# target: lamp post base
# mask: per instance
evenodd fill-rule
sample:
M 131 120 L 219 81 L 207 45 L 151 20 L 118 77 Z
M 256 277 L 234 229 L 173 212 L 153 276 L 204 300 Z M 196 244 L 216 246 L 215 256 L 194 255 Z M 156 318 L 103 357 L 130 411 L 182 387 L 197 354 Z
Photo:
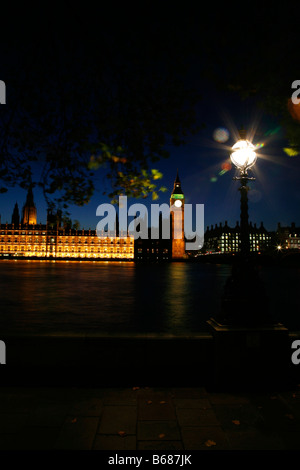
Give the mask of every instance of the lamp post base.
M 212 332 L 214 344 L 213 347 L 213 361 L 212 386 L 218 390 L 243 389 L 251 390 L 272 389 L 279 387 L 284 390 L 289 384 L 289 380 L 288 373 L 290 361 L 290 349 L 288 331 L 284 326 L 280 324 L 265 326 L 245 326 L 225 325 L 220 323 L 212 317 L 207 322 Z
M 236 257 L 236 260 L 232 267 L 232 272 L 225 285 L 224 292 L 221 301 L 221 308 L 219 313 L 215 319 L 220 323 L 226 325 L 244 326 L 271 325 L 274 323 L 270 315 L 268 300 L 264 285 L 260 278 L 256 267 L 251 260 L 251 258 L 246 258 L 242 257 Z
M 289 381 L 288 374 L 290 363 L 290 350 L 288 330 L 281 324 L 272 320 L 269 312 L 267 296 L 262 282 L 259 277 L 257 269 L 250 259 L 241 256 L 233 266 L 231 275 L 227 281 L 222 299 L 220 312 L 208 321 L 213 337 L 213 385 L 218 388 L 244 388 L 251 389 L 270 388 L 278 386 L 286 387 Z

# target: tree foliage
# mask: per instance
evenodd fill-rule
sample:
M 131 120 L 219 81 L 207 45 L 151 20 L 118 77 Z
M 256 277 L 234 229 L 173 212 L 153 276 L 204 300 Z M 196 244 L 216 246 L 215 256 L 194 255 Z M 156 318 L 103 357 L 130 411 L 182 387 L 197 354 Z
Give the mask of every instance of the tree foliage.
M 220 90 L 230 92 L 238 96 L 245 101 L 250 100 L 264 113 L 277 121 L 283 131 L 290 155 L 300 155 L 300 105 L 296 106 L 291 103 L 291 98 L 293 91 L 292 84 L 295 80 L 300 79 L 300 70 L 298 58 L 300 45 L 297 6 L 292 2 L 287 2 L 283 5 L 278 3 L 271 6 L 267 3 L 260 3 L 259 7 L 248 10 L 234 12 L 228 8 L 216 17 L 211 16 L 208 20 L 213 25 L 207 33 L 207 40 L 205 49 L 206 61 L 206 75 L 215 85 Z M 195 47 L 199 58 L 203 56 L 203 49 Z
M 50 207 L 59 204 L 65 208 L 70 204 L 82 205 L 89 201 L 96 187 L 113 198 L 120 193 L 143 198 L 151 193 L 155 199 L 163 187 L 156 185 L 162 174 L 151 167 L 160 159 L 167 157 L 166 144 L 182 145 L 186 135 L 196 129 L 195 105 L 200 97 L 187 86 L 186 75 L 188 46 L 182 35 L 165 28 L 164 22 L 138 22 L 115 11 L 112 17 L 93 17 L 92 11 L 82 12 L 69 2 L 61 2 L 59 14 L 45 3 L 31 13 L 32 17 L 28 30 L 21 13 L 14 20 L 14 35 L 8 36 L 4 34 L 1 51 L 4 76 L 7 86 L 7 105 L 0 108 L 0 177 L 3 191 L 15 183 L 25 188 L 31 183 L 40 185 Z

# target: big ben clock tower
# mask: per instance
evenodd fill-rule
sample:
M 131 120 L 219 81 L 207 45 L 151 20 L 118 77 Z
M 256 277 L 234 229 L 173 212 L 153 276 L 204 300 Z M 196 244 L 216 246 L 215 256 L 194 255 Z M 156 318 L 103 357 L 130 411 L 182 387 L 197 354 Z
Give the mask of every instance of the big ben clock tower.
M 185 249 L 184 226 L 184 202 L 185 200 L 183 192 L 181 188 L 181 184 L 177 170 L 177 175 L 174 184 L 174 188 L 170 200 L 171 224 L 171 230 L 172 252 L 172 259 L 181 259 L 185 257 Z

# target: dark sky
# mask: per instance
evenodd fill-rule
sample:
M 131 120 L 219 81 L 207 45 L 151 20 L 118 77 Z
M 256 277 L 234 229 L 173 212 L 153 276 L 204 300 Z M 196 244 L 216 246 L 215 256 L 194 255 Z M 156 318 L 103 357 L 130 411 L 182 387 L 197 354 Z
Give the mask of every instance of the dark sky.
M 226 90 L 226 84 L 232 83 L 232 76 L 247 89 L 253 87 L 276 103 L 280 96 L 290 97 L 292 80 L 300 79 L 300 70 L 294 52 L 300 49 L 299 39 L 296 33 L 295 11 L 277 6 L 254 8 L 248 13 L 245 7 L 239 12 L 218 6 L 207 13 L 193 2 L 174 12 L 173 7 L 165 11 L 146 2 L 140 8 L 128 6 L 120 11 L 117 3 L 111 3 L 111 9 L 95 10 L 92 3 L 82 11 L 70 2 L 61 2 L 59 7 L 54 10 L 55 3 L 46 3 L 38 9 L 10 9 L 6 31 L 2 34 L 1 51 L 7 54 L 10 49 L 21 54 L 25 51 L 30 59 L 34 44 L 48 51 L 44 58 L 52 58 L 55 71 L 55 52 L 63 45 L 70 48 L 75 37 L 81 47 L 89 45 L 92 58 L 98 32 L 106 31 L 106 39 L 117 37 L 121 40 L 127 35 L 137 41 L 132 43 L 138 47 L 139 39 L 152 38 L 147 43 L 153 50 L 170 46 L 174 37 L 174 49 L 180 44 L 183 51 L 189 51 L 189 69 L 186 80 L 195 87 L 202 97 L 196 109 L 198 122 L 206 125 L 196 133 L 186 137 L 186 144 L 180 147 L 169 146 L 170 157 L 151 165 L 164 173 L 162 184 L 168 188 L 168 192 L 162 195 L 156 203 L 168 202 L 178 168 L 187 203 L 204 204 L 205 226 L 227 221 L 233 226 L 239 218 L 239 198 L 238 183 L 232 180 L 236 170 L 228 166 L 229 149 L 235 142 L 238 130 L 242 125 L 249 131 L 254 144 L 258 144 L 258 159 L 252 175 L 256 177 L 249 193 L 249 219 L 259 225 L 262 220 L 267 229 L 274 230 L 280 221 L 283 226 L 294 222 L 300 227 L 300 192 L 299 179 L 300 155 L 291 158 L 282 150 L 288 146 L 285 128 L 279 116 L 271 112 L 272 106 L 267 109 L 257 105 L 257 95 L 244 100 L 237 91 Z M 80 221 L 81 227 L 95 229 L 97 222 L 96 211 L 97 205 L 110 200 L 102 195 L 102 189 L 106 185 L 105 172 L 98 171 L 96 191 L 90 203 L 82 207 L 71 206 L 69 210 L 72 218 Z M 10 222 L 15 201 L 22 207 L 26 197 L 25 189 L 14 188 L 0 195 L 1 223 Z M 41 190 L 36 189 L 34 193 L 39 222 L 46 223 L 46 206 Z M 221 127 L 227 131 L 226 142 L 218 142 L 215 131 Z M 80 69 L 80 63 L 73 64 L 77 59 L 68 54 L 68 61 Z M 6 78 L 6 71 L 2 61 L 0 80 Z M 10 57 L 18 71 L 17 55 Z M 142 202 L 148 205 L 152 202 L 130 200 L 129 203 Z M 5 80 L 9 95 L 10 81 Z M 34 83 L 29 82 L 28 87 L 34 88 Z M 166 43 L 159 41 L 167 36 Z M 25 71 L 20 67 L 20 77 Z M 5 106 L 10 106 L 9 100 Z

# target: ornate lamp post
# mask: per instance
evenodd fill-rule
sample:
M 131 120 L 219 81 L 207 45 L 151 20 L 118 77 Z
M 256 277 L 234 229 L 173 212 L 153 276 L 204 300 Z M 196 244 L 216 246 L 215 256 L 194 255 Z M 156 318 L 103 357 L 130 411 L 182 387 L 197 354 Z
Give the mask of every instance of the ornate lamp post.
M 228 324 L 240 324 L 244 325 L 265 323 L 268 319 L 268 304 L 263 285 L 258 276 L 257 270 L 253 262 L 250 258 L 250 248 L 248 214 L 248 194 L 249 188 L 247 184 L 249 180 L 256 180 L 248 175 L 248 170 L 253 167 L 257 159 L 254 146 L 250 141 L 246 139 L 246 131 L 240 130 L 240 139 L 233 145 L 230 157 L 232 162 L 240 172 L 239 176 L 232 178 L 241 182 L 239 189 L 241 195 L 240 204 L 240 252 L 239 256 L 235 257 L 232 268 L 232 273 L 226 283 L 222 300 L 222 310 L 218 316 L 221 323 Z
M 255 164 L 257 157 L 254 150 L 255 146 L 246 139 L 246 134 L 243 129 L 240 133 L 240 138 L 232 148 L 232 152 L 230 156 L 232 162 L 240 171 L 240 176 L 234 178 L 235 180 L 239 180 L 241 184 L 239 189 L 241 193 L 241 210 L 240 223 L 241 231 L 240 235 L 241 245 L 241 253 L 242 257 L 248 257 L 250 249 L 249 238 L 248 209 L 248 198 L 247 193 L 249 189 L 246 183 L 250 180 L 256 180 L 252 177 L 249 177 L 247 171 Z
M 232 272 L 225 285 L 220 309 L 215 316 L 207 320 L 212 332 L 214 344 L 214 356 L 212 377 L 213 383 L 216 387 L 231 386 L 246 387 L 275 386 L 285 380 L 288 368 L 288 330 L 281 324 L 274 322 L 269 314 L 268 301 L 264 287 L 259 277 L 253 258 L 249 256 L 250 250 L 248 216 L 248 181 L 256 179 L 248 176 L 248 171 L 255 163 L 257 159 L 254 146 L 246 138 L 245 131 L 240 131 L 240 138 L 232 148 L 230 157 L 232 162 L 240 171 L 239 176 L 233 179 L 241 181 L 239 189 L 241 196 L 240 237 L 241 245 L 240 256 L 233 257 Z M 269 360 L 268 351 L 272 351 L 272 361 Z

